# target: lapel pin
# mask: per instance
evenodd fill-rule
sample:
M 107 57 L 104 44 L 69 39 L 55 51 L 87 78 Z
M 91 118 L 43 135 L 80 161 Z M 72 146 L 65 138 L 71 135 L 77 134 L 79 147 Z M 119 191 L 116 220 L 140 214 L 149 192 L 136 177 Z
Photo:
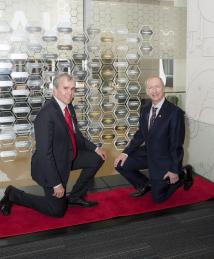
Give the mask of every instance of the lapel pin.
M 159 115 L 157 116 L 160 118 L 163 116 Z

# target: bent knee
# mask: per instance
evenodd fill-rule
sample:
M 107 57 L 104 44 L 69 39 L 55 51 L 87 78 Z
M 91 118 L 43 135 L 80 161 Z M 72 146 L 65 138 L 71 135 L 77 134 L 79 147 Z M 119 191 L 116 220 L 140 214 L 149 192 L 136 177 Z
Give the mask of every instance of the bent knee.
M 66 212 L 67 208 L 68 207 L 63 207 L 59 208 L 55 208 L 55 209 L 51 211 L 51 216 L 59 218 L 64 216 Z

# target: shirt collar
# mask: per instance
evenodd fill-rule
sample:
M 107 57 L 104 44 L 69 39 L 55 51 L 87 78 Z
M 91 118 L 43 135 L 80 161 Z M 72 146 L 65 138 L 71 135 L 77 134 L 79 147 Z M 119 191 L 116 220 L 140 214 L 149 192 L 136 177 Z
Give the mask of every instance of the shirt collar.
M 161 101 L 155 105 L 152 104 L 152 107 L 157 108 L 159 111 L 162 106 L 165 100 L 165 97 L 163 97 Z
M 67 105 L 66 105 L 55 96 L 53 96 L 56 101 L 60 107 L 60 108 L 62 111 L 64 115 L 64 110 Z

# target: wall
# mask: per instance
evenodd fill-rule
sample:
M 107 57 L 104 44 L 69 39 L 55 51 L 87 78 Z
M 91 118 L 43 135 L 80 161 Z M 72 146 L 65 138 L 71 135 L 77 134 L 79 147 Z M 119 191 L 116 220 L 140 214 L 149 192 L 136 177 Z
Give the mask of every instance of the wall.
M 194 165 L 196 172 L 214 181 L 214 98 L 214 21 L 214 1 L 210 0 L 189 0 L 187 10 L 187 78 L 186 101 L 186 110 L 189 121 L 188 129 L 189 133 L 188 140 L 188 161 Z
M 35 146 L 33 122 L 40 108 L 52 95 L 52 82 L 55 74 L 62 71 L 72 73 L 77 82 L 76 96 L 74 103 L 81 129 L 85 135 L 99 145 L 103 145 L 108 151 L 108 162 L 99 174 L 114 174 L 113 161 L 117 153 L 123 149 L 138 127 L 138 120 L 141 98 L 146 98 L 144 82 L 149 75 L 159 74 L 159 60 L 165 58 L 175 60 L 174 88 L 169 86 L 167 95 L 177 95 L 179 99 L 179 106 L 184 106 L 185 77 L 186 21 L 186 8 L 172 6 L 173 1 L 155 1 L 100 1 L 58 0 L 54 2 L 49 0 L 42 1 L 38 0 L 6 0 L 0 2 L 0 165 L 0 177 L 1 183 L 10 181 L 14 183 L 27 178 L 30 182 L 30 159 Z

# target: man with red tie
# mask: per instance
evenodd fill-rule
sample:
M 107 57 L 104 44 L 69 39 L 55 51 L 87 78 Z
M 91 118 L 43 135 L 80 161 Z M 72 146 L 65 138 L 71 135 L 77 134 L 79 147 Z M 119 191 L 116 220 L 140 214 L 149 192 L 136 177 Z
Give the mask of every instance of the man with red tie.
M 39 196 L 27 193 L 12 186 L 8 186 L 5 191 L 5 195 L 0 202 L 0 210 L 3 215 L 9 215 L 11 211 L 11 207 L 13 203 L 32 208 L 47 215 L 55 217 L 62 217 L 65 213 L 68 205 L 76 205 L 84 207 L 90 207 L 95 206 L 98 202 L 86 200 L 85 196 L 93 180 L 95 175 L 102 165 L 106 157 L 105 151 L 94 144 L 84 137 L 78 127 L 75 113 L 72 102 L 75 92 L 75 81 L 68 73 L 63 73 L 56 76 L 53 83 L 54 87 L 53 92 L 53 97 L 42 107 L 35 120 L 34 125 L 35 131 L 36 149 L 32 157 L 31 166 L 31 173 L 32 177 L 44 190 L 44 196 Z M 67 198 L 66 196 L 66 187 L 70 172 L 70 170 L 75 170 L 82 169 L 79 177 L 73 187 Z
M 146 80 L 146 94 L 150 97 L 151 101 L 141 108 L 139 123 L 139 129 L 135 134 L 129 144 L 119 156 L 115 160 L 114 164 L 117 171 L 122 175 L 134 186 L 137 191 L 131 194 L 132 197 L 139 197 L 144 195 L 150 190 L 152 194 L 153 200 L 158 203 L 162 202 L 169 198 L 177 189 L 178 187 L 183 186 L 184 190 L 188 190 L 192 185 L 193 181 L 192 174 L 192 167 L 189 165 L 182 167 L 183 155 L 184 153 L 183 146 L 185 134 L 184 111 L 179 108 L 165 99 L 165 87 L 160 77 L 152 76 Z M 140 169 L 148 169 L 149 173 L 149 177 L 141 172 Z

